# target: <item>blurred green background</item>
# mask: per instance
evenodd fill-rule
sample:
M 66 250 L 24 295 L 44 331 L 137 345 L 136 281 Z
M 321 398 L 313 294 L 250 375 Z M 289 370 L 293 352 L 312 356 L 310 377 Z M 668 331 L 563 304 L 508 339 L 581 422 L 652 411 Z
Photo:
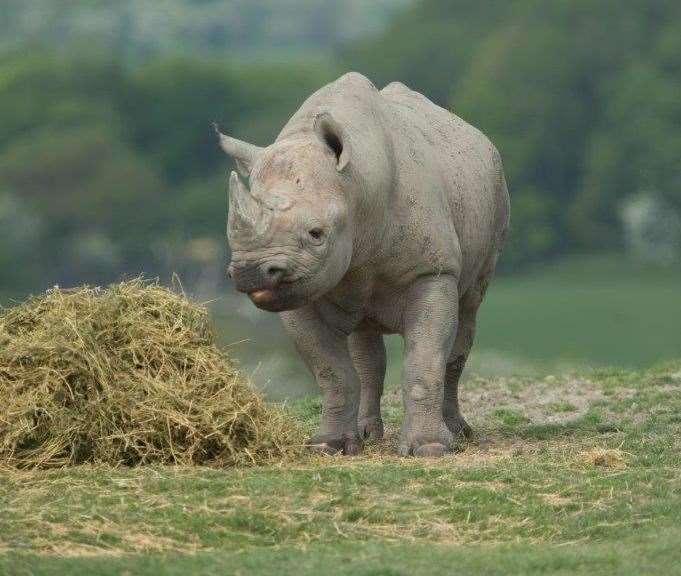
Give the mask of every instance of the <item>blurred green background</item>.
M 142 273 L 168 283 L 175 272 L 189 294 L 210 302 L 220 337 L 271 396 L 279 398 L 313 389 L 276 320 L 235 295 L 225 280 L 225 177 L 230 164 L 217 148 L 210 124 L 216 120 L 224 131 L 261 145 L 269 143 L 308 94 L 349 69 L 367 74 L 379 87 L 399 79 L 488 133 L 503 154 L 512 200 L 512 231 L 497 277 L 482 308 L 477 343 L 468 373 L 524 373 L 606 364 L 639 366 L 681 355 L 681 4 L 676 0 L 343 0 L 0 0 L 0 300 L 3 304 L 54 285 L 101 284 Z M 400 343 L 390 338 L 393 360 L 398 356 Z M 399 364 L 392 361 L 390 379 L 397 379 Z

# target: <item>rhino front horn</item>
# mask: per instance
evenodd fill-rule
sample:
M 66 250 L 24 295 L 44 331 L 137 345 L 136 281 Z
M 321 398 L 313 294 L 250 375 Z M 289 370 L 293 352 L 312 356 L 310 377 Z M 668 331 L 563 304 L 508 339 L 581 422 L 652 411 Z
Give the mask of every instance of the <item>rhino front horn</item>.
M 217 124 L 214 124 L 214 128 L 219 140 L 220 146 L 224 152 L 234 160 L 238 171 L 243 177 L 248 177 L 254 164 L 262 152 L 263 148 L 239 140 L 221 133 Z
M 234 232 L 242 231 L 243 232 L 247 231 L 257 233 L 261 233 L 267 228 L 269 221 L 269 211 L 265 210 L 257 200 L 253 198 L 250 192 L 240 180 L 236 172 L 232 170 L 229 181 L 229 198 L 228 227 Z

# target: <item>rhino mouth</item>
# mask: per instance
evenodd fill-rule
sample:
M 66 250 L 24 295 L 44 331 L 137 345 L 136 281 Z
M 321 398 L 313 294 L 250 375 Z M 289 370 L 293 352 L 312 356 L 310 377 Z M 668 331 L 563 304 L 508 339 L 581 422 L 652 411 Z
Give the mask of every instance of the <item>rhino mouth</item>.
M 257 305 L 261 303 L 265 304 L 274 300 L 275 298 L 275 290 L 271 289 L 260 289 L 250 292 L 248 295 L 252 302 Z
M 307 299 L 301 294 L 297 294 L 295 282 L 282 282 L 275 287 L 267 288 L 259 288 L 252 291 L 248 292 L 248 297 L 256 307 L 267 311 L 276 312 L 295 309 L 305 304 Z

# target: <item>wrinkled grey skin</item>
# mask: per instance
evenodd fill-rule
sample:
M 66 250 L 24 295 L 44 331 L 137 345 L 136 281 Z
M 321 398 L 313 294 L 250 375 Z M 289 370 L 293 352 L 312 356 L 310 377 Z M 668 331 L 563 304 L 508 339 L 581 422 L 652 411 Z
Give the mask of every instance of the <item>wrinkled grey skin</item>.
M 502 247 L 509 223 L 509 199 L 499 154 L 486 137 L 470 125 L 400 83 L 392 83 L 380 91 L 361 74 L 349 73 L 313 94 L 293 116 L 272 145 L 262 149 L 220 134 L 221 146 L 234 160 L 247 185 L 233 172 L 231 176 L 228 236 L 233 258 L 229 270 L 237 289 L 248 294 L 257 307 L 278 313 L 322 391 L 323 407 L 319 433 L 308 441 L 311 447 L 326 452 L 358 453 L 364 438 L 383 436 L 380 405 L 385 369 L 383 334 L 398 333 L 404 337 L 403 398 L 405 412 L 398 451 L 404 455 L 439 456 L 451 450 L 458 437 L 471 432 L 459 411 L 457 385 L 473 341 L 476 315 Z

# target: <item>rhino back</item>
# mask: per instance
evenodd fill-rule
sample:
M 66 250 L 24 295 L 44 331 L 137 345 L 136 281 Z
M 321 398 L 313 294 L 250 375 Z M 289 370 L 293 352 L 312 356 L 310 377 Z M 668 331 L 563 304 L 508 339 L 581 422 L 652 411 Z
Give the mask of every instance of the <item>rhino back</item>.
M 509 203 L 500 156 L 494 146 L 484 134 L 454 114 L 436 105 L 427 98 L 398 82 L 393 82 L 380 92 L 393 113 L 390 114 L 394 154 L 398 160 L 398 177 L 396 201 L 402 206 L 401 215 L 412 220 L 411 225 L 420 231 L 422 247 L 430 246 L 430 259 L 446 267 L 457 267 L 464 288 L 475 280 L 480 270 L 501 249 L 508 225 Z

